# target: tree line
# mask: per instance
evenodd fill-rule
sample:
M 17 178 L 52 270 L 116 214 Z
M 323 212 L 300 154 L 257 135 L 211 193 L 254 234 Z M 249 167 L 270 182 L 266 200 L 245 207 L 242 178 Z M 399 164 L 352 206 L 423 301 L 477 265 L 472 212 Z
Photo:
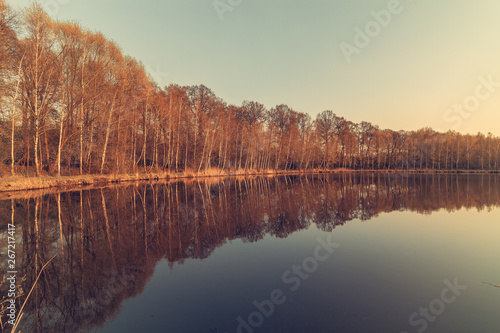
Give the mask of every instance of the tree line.
M 245 101 L 239 106 L 228 104 L 204 85 L 159 87 L 147 72 L 141 62 L 123 53 L 119 46 L 101 33 L 88 30 L 73 22 L 61 22 L 51 19 L 39 5 L 35 4 L 21 12 L 15 12 L 0 0 L 0 172 L 31 174 L 84 174 L 140 172 L 209 172 L 214 169 L 235 170 L 291 170 L 343 168 L 377 170 L 395 169 L 406 170 L 420 169 L 435 170 L 500 170 L 500 138 L 489 133 L 473 135 L 454 132 L 440 133 L 428 128 L 412 131 L 383 129 L 368 122 L 354 123 L 329 110 L 321 112 L 315 119 L 284 104 L 269 109 L 259 102 Z

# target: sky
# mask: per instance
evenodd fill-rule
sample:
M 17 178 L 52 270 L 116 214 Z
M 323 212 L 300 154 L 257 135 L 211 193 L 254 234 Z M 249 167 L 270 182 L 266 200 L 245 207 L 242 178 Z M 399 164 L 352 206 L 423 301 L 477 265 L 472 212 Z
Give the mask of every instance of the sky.
M 500 28 L 500 0 L 210 0 L 38 0 L 49 15 L 56 20 L 79 22 L 85 28 L 101 32 L 120 46 L 124 53 L 141 61 L 162 88 L 171 83 L 182 85 L 204 84 L 227 103 L 239 105 L 245 100 L 261 102 L 268 108 L 285 103 L 294 110 L 310 114 L 313 119 L 322 111 L 329 110 L 354 122 L 369 121 L 383 128 L 413 130 L 428 127 L 441 131 L 455 130 L 462 133 L 491 133 L 500 137 L 500 44 L 497 39 Z M 6 0 L 14 9 L 30 6 L 31 0 Z

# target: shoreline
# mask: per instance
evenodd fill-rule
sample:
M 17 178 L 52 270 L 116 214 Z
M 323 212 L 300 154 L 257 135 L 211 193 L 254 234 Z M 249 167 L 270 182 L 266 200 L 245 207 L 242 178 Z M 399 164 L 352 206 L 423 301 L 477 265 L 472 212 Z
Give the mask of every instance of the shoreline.
M 17 175 L 0 178 L 0 192 L 13 192 L 39 190 L 55 188 L 60 189 L 77 188 L 95 185 L 101 186 L 103 185 L 142 181 L 177 180 L 192 180 L 217 177 L 225 178 L 230 177 L 269 176 L 330 174 L 353 173 L 372 173 L 397 174 L 500 174 L 500 170 L 387 170 L 365 170 L 343 169 L 309 169 L 305 170 L 237 170 L 233 172 L 228 172 L 220 170 L 197 173 L 192 172 L 172 173 L 165 172 L 161 173 L 138 173 L 95 175 L 61 176 L 43 176 L 35 177 Z

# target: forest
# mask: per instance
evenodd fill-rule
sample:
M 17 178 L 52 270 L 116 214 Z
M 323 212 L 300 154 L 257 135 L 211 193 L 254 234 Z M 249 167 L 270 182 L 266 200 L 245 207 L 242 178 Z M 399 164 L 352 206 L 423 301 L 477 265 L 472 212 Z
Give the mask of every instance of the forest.
M 101 33 L 85 29 L 76 23 L 54 21 L 37 3 L 19 13 L 10 8 L 4 0 L 0 0 L 0 176 L 14 174 L 30 176 L 174 172 L 209 173 L 214 170 L 242 170 L 246 171 L 332 169 L 381 170 L 500 170 L 500 138 L 490 133 L 473 135 L 452 131 L 441 133 L 428 128 L 413 131 L 384 129 L 369 122 L 354 123 L 330 110 L 319 113 L 315 119 L 284 104 L 268 108 L 257 101 L 244 101 L 241 106 L 227 104 L 205 85 L 158 87 L 141 62 L 123 53 L 119 46 Z

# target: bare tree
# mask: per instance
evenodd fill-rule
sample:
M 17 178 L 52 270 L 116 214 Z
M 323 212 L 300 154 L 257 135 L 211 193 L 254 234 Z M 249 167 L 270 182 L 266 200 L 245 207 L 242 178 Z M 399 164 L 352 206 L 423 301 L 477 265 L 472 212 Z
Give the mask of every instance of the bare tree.
M 46 120 L 47 115 L 54 104 L 56 95 L 58 91 L 58 85 L 57 83 L 59 71 L 56 66 L 57 62 L 57 55 L 53 49 L 54 41 L 53 22 L 38 4 L 34 4 L 24 13 L 23 20 L 26 38 L 21 41 L 21 47 L 24 54 L 25 52 L 25 64 L 22 68 L 23 96 L 23 104 L 27 109 L 33 120 L 34 126 L 34 156 L 35 160 L 36 174 L 40 175 L 41 170 L 40 145 L 40 135 Z M 49 155 L 45 158 L 49 161 Z

